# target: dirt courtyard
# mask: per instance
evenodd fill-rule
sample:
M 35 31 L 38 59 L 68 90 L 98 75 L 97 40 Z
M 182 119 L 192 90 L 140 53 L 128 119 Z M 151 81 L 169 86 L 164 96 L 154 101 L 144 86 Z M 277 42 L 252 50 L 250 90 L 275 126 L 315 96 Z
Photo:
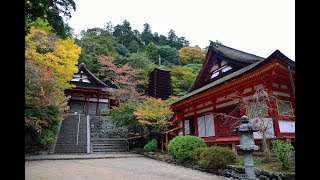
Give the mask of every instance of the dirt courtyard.
M 47 179 L 54 180 L 75 180 L 92 179 L 96 180 L 100 179 L 107 180 L 125 180 L 129 179 L 136 180 L 136 179 L 143 180 L 174 180 L 179 179 L 194 180 L 198 179 L 205 180 L 222 180 L 226 178 L 187 168 L 173 165 L 142 157 L 135 157 L 131 158 L 120 158 L 98 159 L 89 159 L 81 160 L 83 159 L 69 160 L 52 160 L 30 161 L 25 161 L 25 180 L 43 180 Z

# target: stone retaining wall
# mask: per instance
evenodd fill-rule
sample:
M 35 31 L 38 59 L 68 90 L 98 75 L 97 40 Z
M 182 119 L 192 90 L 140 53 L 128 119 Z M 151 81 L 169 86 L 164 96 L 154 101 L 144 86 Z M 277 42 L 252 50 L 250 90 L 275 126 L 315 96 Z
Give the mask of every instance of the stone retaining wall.
M 128 129 L 124 127 L 116 127 L 113 123 L 109 116 L 90 116 L 90 128 L 91 138 L 123 138 L 128 136 Z

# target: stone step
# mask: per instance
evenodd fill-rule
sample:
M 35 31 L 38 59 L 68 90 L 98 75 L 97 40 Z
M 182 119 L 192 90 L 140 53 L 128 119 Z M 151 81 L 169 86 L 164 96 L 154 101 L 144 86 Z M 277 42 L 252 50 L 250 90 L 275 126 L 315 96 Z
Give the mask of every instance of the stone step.
M 97 153 L 110 152 L 125 152 L 129 150 L 126 149 L 93 149 L 93 153 Z
M 62 143 L 58 143 L 57 146 L 69 146 L 73 145 L 76 146 L 76 143 L 72 142 L 68 143 L 64 142 Z M 85 145 L 85 147 L 87 143 L 85 142 L 80 142 L 79 141 L 78 146 L 81 145 Z
M 59 134 L 57 140 L 55 148 L 55 153 L 61 153 L 59 154 L 68 153 L 74 153 L 81 152 L 86 153 L 87 149 L 87 126 L 86 117 L 80 116 L 79 131 L 78 133 L 78 129 L 79 115 L 68 115 L 62 122 Z M 78 145 L 76 145 L 77 141 L 77 137 L 78 139 Z
M 75 151 L 77 152 L 73 151 L 55 151 L 55 154 L 87 154 L 87 151 Z
M 127 146 L 127 143 L 123 144 L 118 144 L 109 143 L 105 144 L 92 144 L 92 146 L 98 146 L 96 147 L 103 146 Z
M 121 145 L 123 146 L 115 145 L 106 145 L 102 146 L 98 145 L 99 146 L 96 145 L 91 146 L 96 149 L 101 149 L 116 148 L 121 148 L 119 149 L 124 148 L 124 149 L 127 148 L 127 145 Z
M 55 148 L 58 148 L 62 147 L 60 148 L 69 147 L 77 147 L 82 148 L 88 146 L 85 144 L 78 144 L 78 146 L 75 144 L 58 144 L 61 145 Z
M 97 141 L 91 140 L 91 143 L 100 144 L 107 144 L 120 143 L 127 143 L 127 141 Z

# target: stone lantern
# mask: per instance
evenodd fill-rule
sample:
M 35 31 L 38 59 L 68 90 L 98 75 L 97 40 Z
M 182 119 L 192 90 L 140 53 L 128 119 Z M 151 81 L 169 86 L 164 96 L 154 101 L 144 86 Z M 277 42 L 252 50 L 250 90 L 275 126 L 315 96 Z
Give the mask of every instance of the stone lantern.
M 235 127 L 235 131 L 240 132 L 240 145 L 237 145 L 237 149 L 243 152 L 244 154 L 244 162 L 246 178 L 249 180 L 257 179 L 255 177 L 255 173 L 253 157 L 252 155 L 253 151 L 255 151 L 259 149 L 259 147 L 254 144 L 253 132 L 257 132 L 259 128 L 255 128 L 252 124 L 253 123 L 249 123 L 247 116 L 242 116 L 241 119 L 241 123 L 239 126 Z

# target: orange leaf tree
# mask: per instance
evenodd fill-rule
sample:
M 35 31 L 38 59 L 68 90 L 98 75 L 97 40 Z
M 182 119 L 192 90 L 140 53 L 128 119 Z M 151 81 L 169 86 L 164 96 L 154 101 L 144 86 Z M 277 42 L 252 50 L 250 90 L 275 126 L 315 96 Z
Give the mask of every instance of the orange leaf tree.
M 141 70 L 140 69 L 136 69 L 127 64 L 123 65 L 118 65 L 115 63 L 113 58 L 102 55 L 98 56 L 98 61 L 104 66 L 100 68 L 100 75 L 102 75 L 106 77 L 104 79 L 110 82 L 115 86 L 116 86 L 116 90 L 112 91 L 111 94 L 118 100 L 120 104 L 123 103 L 139 103 L 144 97 L 141 92 L 138 92 L 137 87 L 137 85 L 144 83 L 140 80 L 140 74 Z

